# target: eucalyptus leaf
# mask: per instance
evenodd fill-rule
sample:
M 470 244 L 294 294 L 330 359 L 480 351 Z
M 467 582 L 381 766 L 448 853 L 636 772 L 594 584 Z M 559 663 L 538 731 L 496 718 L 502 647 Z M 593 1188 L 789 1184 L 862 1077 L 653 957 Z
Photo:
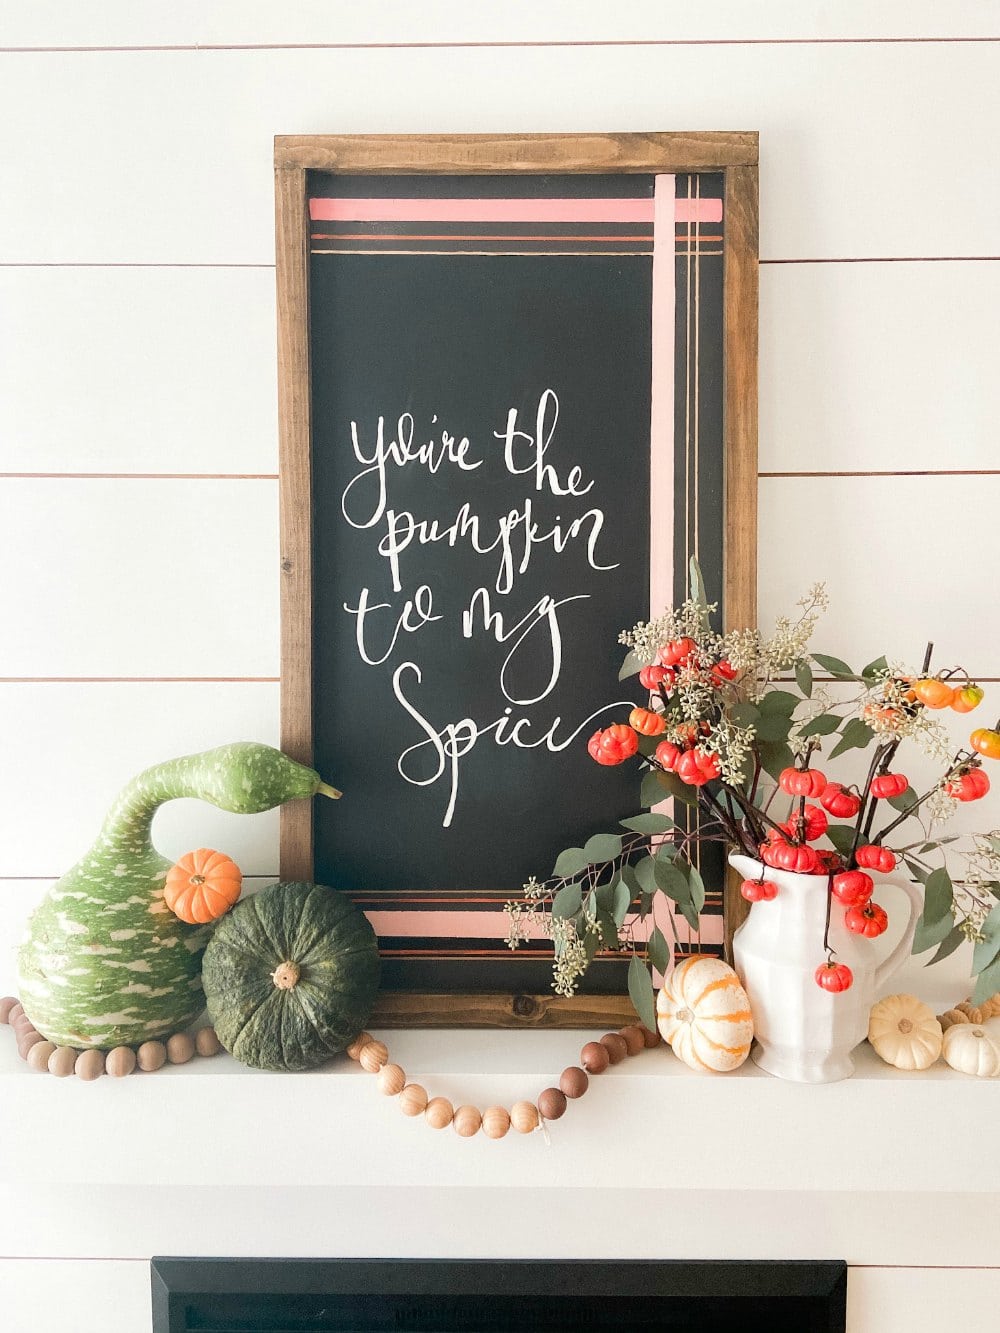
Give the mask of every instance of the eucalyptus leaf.
M 618 927 L 622 925 L 628 912 L 632 899 L 632 895 L 623 881 L 619 878 L 615 881 L 613 900 L 611 908 L 611 913 Z
M 866 723 L 859 719 L 851 719 L 845 725 L 838 743 L 831 752 L 830 758 L 834 758 L 854 748 L 864 748 L 868 746 L 874 737 L 873 731 Z
M 681 780 L 677 775 L 671 772 L 661 772 L 656 775 L 664 791 L 664 795 L 674 796 L 685 804 L 693 807 L 697 805 L 697 795 L 695 789 Z
M 670 794 L 659 780 L 660 774 L 658 770 L 653 770 L 645 772 L 642 778 L 640 793 L 640 804 L 648 808 L 660 803 L 667 799 Z
M 626 654 L 618 674 L 618 680 L 622 681 L 638 673 L 645 664 L 633 649 Z
M 689 593 L 690 599 L 699 605 L 707 609 L 708 603 L 703 576 L 697 557 L 691 556 L 689 563 Z
M 929 876 L 924 887 L 924 907 L 922 919 L 928 927 L 943 919 L 951 920 L 950 914 L 954 896 L 952 881 L 946 869 L 938 867 Z
M 705 904 L 706 892 L 704 882 L 698 869 L 692 864 L 689 870 L 688 878 L 692 903 L 696 911 L 700 913 Z
M 972 969 L 974 973 L 980 973 L 988 967 L 1000 953 L 1000 903 L 990 911 L 981 928 L 982 939 L 976 942 L 973 953 Z
M 792 725 L 791 718 L 784 714 L 777 712 L 772 714 L 762 715 L 756 729 L 757 740 L 764 743 L 775 743 L 780 744 L 786 742 Z
M 727 716 L 734 725 L 742 729 L 753 728 L 755 731 L 760 722 L 761 716 L 759 710 L 751 703 L 736 703 L 728 709 Z
M 582 905 L 582 889 L 579 883 L 564 885 L 554 896 L 551 909 L 552 916 L 560 918 L 572 918 L 578 914 Z
M 644 920 L 651 910 L 655 894 L 651 893 L 641 892 L 639 896 L 640 904 L 640 917 Z
M 653 857 L 646 856 L 635 864 L 634 869 L 639 887 L 641 892 L 653 895 L 657 892 L 659 887 L 656 876 L 656 863 Z
M 804 738 L 816 735 L 823 736 L 831 734 L 839 729 L 842 719 L 834 714 L 827 713 L 819 715 L 801 727 L 800 733 Z
M 932 925 L 925 924 L 923 917 L 918 920 L 911 952 L 915 954 L 922 953 L 940 943 L 946 938 L 952 928 L 952 921 L 949 914 Z
M 788 744 L 760 742 L 757 747 L 763 769 L 768 775 L 777 780 L 782 770 L 793 764 L 794 756 Z
M 826 830 L 826 835 L 837 852 L 844 856 L 848 855 L 854 843 L 855 830 L 853 826 L 844 824 L 829 824 Z
M 555 864 L 553 875 L 558 878 L 571 878 L 586 868 L 589 863 L 583 847 L 570 847 L 561 852 Z
M 600 936 L 598 932 L 594 931 L 588 931 L 583 938 L 583 944 L 588 965 L 593 960 L 600 946 Z
M 670 959 L 670 950 L 662 931 L 655 926 L 647 942 L 647 953 L 654 969 L 662 975 L 665 975 L 669 967 Z
M 622 837 L 617 834 L 602 833 L 593 835 L 584 846 L 583 851 L 588 864 L 602 864 L 613 860 L 620 856 L 622 851 Z
M 812 653 L 812 658 L 821 668 L 833 676 L 841 679 L 856 680 L 860 679 L 848 664 L 839 658 L 822 654 Z
M 675 821 L 665 815 L 653 812 L 642 814 L 620 821 L 623 827 L 635 832 L 645 834 L 663 834 L 676 827 Z
M 691 902 L 691 890 L 688 879 L 681 868 L 682 863 L 673 863 L 656 859 L 654 863 L 654 874 L 656 885 L 673 900 L 678 903 Z
M 642 756 L 647 758 L 654 755 L 656 749 L 663 739 L 662 735 L 640 735 L 638 737 L 638 751 Z
M 700 923 L 699 914 L 690 900 L 678 903 L 683 916 L 692 930 L 697 931 L 700 927 Z
M 951 955 L 963 941 L 965 937 L 960 928 L 955 925 L 944 939 L 933 956 L 924 966 L 930 966 Z
M 888 665 L 886 657 L 882 655 L 863 667 L 861 673 L 862 678 L 867 684 L 871 684 L 877 677 L 888 669 Z
M 981 1005 L 1000 990 L 1000 959 L 997 959 L 979 975 L 971 997 L 972 1005 Z
M 802 694 L 807 698 L 811 698 L 813 683 L 813 675 L 810 667 L 807 662 L 803 661 L 797 664 L 795 668 L 795 676 L 798 687 Z
M 887 803 L 894 809 L 899 812 L 905 811 L 915 804 L 917 797 L 912 787 L 908 786 L 903 792 L 896 796 L 887 799 Z
M 606 910 L 610 906 L 613 887 L 613 881 L 599 886 L 588 894 L 585 906 L 585 913 L 592 919 L 596 918 L 598 911 L 602 909 Z
M 758 702 L 757 706 L 762 715 L 768 716 L 778 713 L 789 717 L 801 701 L 797 696 L 789 691 L 777 690 L 768 690 Z
M 656 1027 L 656 1019 L 651 975 L 637 954 L 633 954 L 628 968 L 628 989 L 630 997 L 641 1022 L 649 1029 L 655 1031 Z
M 904 863 L 912 878 L 922 884 L 926 884 L 929 877 L 930 872 L 924 869 L 908 858 L 904 857 Z
M 615 947 L 619 943 L 618 927 L 610 913 L 604 912 L 598 912 L 597 921 L 604 947 L 609 948 Z
M 619 873 L 621 878 L 628 888 L 633 897 L 637 895 L 640 890 L 639 882 L 634 869 L 632 865 L 627 863 L 622 865 Z

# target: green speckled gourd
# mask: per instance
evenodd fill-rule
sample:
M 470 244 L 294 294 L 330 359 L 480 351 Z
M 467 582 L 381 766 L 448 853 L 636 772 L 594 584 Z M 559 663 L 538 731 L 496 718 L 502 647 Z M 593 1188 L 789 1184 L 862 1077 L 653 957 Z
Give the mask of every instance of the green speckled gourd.
M 30 919 L 19 953 L 20 1002 L 35 1028 L 51 1042 L 81 1048 L 132 1046 L 179 1031 L 193 1021 L 204 1007 L 200 962 L 213 927 L 187 925 L 171 913 L 163 901 L 164 882 L 171 863 L 152 847 L 151 826 L 154 813 L 165 802 L 180 797 L 199 798 L 232 813 L 260 813 L 292 799 L 338 794 L 311 771 L 268 745 L 240 742 L 161 763 L 142 772 L 119 794 L 91 851 L 52 887 Z
M 377 992 L 380 966 L 376 935 L 364 914 L 345 895 L 324 886 L 305 883 L 279 883 L 241 901 L 218 925 L 204 957 L 204 986 L 209 1013 L 221 1044 L 242 1063 L 266 1070 L 303 1070 L 316 1067 L 345 1048 L 365 1025 Z

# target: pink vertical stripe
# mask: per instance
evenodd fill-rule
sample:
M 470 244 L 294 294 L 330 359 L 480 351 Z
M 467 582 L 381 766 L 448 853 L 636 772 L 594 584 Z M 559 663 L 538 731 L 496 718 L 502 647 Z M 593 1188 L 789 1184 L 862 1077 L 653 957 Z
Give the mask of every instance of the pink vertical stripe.
M 650 587 L 651 616 L 656 616 L 673 601 L 674 425 L 675 244 L 673 223 L 675 178 L 672 174 L 655 178 L 652 295 L 652 356 L 650 466 Z

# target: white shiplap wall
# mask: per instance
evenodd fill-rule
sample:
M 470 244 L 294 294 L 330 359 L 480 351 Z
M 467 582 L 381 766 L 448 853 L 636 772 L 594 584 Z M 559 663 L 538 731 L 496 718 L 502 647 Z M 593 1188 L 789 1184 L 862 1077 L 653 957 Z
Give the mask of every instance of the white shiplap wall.
M 7 761 L 0 773 L 0 993 L 11 987 L 14 932 L 45 883 L 79 855 L 123 777 L 159 758 L 240 736 L 276 742 L 278 702 L 276 433 L 271 152 L 274 133 L 758 129 L 761 133 L 761 602 L 764 621 L 794 602 L 804 581 L 826 579 L 834 601 L 817 645 L 860 660 L 883 650 L 916 660 L 926 637 L 983 677 L 1000 681 L 1000 635 L 989 595 L 999 555 L 997 312 L 1000 307 L 1000 9 L 988 3 L 718 3 L 708 12 L 645 0 L 608 9 L 590 2 L 349 6 L 343 3 L 70 3 L 0 3 L 0 559 L 0 719 Z M 0 1263 L 0 1325 L 14 1333 L 67 1327 L 37 1301 L 39 1290 L 86 1293 L 75 1330 L 146 1328 L 146 1270 L 134 1251 L 90 1260 L 53 1224 L 51 1246 L 7 1237 Z M 996 1271 L 965 1275 L 866 1268 L 852 1276 L 852 1330 L 932 1329 L 955 1303 L 969 1322 L 997 1301 Z M 275 871 L 277 818 L 243 821 L 186 801 L 162 813 L 157 835 L 168 854 L 202 841 L 230 847 L 251 875 Z M 921 1247 L 889 1262 L 928 1262 Z

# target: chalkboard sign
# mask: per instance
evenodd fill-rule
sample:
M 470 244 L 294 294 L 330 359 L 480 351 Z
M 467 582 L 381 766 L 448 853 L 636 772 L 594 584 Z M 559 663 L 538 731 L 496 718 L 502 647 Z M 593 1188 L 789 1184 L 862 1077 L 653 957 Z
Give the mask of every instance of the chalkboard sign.
M 281 871 L 345 889 L 374 921 L 383 955 L 383 1022 L 613 1021 L 629 1014 L 620 959 L 599 956 L 586 976 L 586 995 L 556 1002 L 551 995 L 551 946 L 543 940 L 507 949 L 503 907 L 531 875 L 547 876 L 559 850 L 638 811 L 638 770 L 596 769 L 585 741 L 639 701 L 630 683 L 618 685 L 619 632 L 682 596 L 688 557 L 697 553 L 710 585 L 724 590 L 728 618 L 752 616 L 752 561 L 733 578 L 733 533 L 752 551 L 754 290 L 732 294 L 730 269 L 751 275 L 753 192 L 730 178 L 753 163 L 705 160 L 710 147 L 755 158 L 754 136 L 628 136 L 612 140 L 544 139 L 298 139 L 277 141 L 279 336 L 282 434 L 283 746 L 345 791 L 341 802 L 284 816 Z M 734 354 L 747 410 L 734 422 Z M 720 894 L 707 906 L 720 923 Z

